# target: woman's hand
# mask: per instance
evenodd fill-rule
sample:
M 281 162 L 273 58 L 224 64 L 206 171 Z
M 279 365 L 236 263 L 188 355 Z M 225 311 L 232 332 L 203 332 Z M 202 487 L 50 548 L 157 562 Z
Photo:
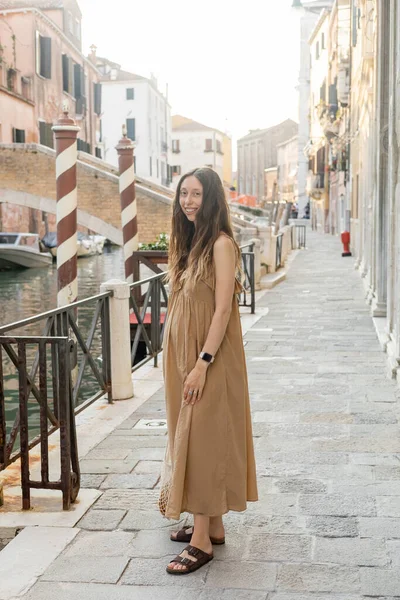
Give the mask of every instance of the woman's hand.
M 206 380 L 206 376 L 208 365 L 209 364 L 202 360 L 198 362 L 194 368 L 189 374 L 186 379 L 184 385 L 183 404 L 191 404 L 193 405 L 201 399 Z

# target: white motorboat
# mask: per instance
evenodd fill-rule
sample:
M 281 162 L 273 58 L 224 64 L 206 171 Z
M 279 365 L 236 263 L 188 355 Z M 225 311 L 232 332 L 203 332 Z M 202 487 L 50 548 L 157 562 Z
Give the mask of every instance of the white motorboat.
M 37 234 L 23 233 L 12 233 L 0 232 L 0 270 L 6 269 L 25 268 L 31 268 L 46 267 L 52 265 L 52 255 L 48 252 L 41 252 L 39 241 L 39 237 Z
M 86 235 L 81 232 L 77 232 L 77 258 L 92 256 L 103 253 L 103 249 L 106 239 L 104 236 L 98 235 Z M 42 242 L 46 248 L 50 251 L 53 257 L 56 257 L 57 253 L 57 236 L 56 232 L 49 232 L 42 240 Z

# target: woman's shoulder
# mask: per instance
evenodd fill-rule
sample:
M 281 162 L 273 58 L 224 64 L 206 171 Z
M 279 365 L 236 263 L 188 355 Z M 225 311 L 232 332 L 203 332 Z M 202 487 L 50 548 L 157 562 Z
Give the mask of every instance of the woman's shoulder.
M 231 249 L 234 243 L 234 242 L 230 236 L 223 232 L 221 232 L 219 236 L 216 240 L 214 244 L 214 250 L 222 250 Z

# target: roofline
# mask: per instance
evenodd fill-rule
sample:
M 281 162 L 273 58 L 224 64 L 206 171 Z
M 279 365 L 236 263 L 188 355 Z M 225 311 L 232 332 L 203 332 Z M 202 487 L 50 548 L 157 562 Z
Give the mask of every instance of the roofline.
M 85 63 L 89 65 L 101 76 L 101 72 L 97 68 L 73 43 L 66 35 L 57 25 L 54 21 L 53 21 L 42 11 L 34 7 L 30 7 L 28 8 L 4 9 L 0 9 L 0 15 L 14 14 L 21 13 L 28 13 L 30 12 L 36 14 L 58 33 L 66 43 L 76 51 L 81 57 Z
M 100 73 L 101 76 L 100 81 L 101 85 L 111 84 L 113 85 L 118 84 L 122 84 L 131 83 L 136 86 L 138 83 L 146 83 L 152 85 L 151 79 L 142 76 L 138 76 L 142 79 L 135 79 L 113 80 L 108 79 L 104 80 L 101 78 L 105 76 Z M 163 99 L 170 108 L 172 107 L 169 101 L 165 95 L 156 87 L 155 90 Z
M 289 117 L 289 118 L 286 119 L 277 124 L 267 128 L 256 130 L 252 131 L 254 132 L 249 133 L 242 137 L 237 140 L 238 143 L 247 139 L 249 139 L 253 136 L 256 137 L 264 134 L 280 126 L 289 121 L 298 126 L 300 125 L 295 121 Z
M 201 126 L 203 127 L 207 127 L 207 129 L 201 129 L 195 128 L 191 129 L 187 128 L 183 129 L 179 127 L 175 128 L 176 127 L 172 127 L 172 132 L 177 132 L 175 133 L 182 132 L 205 132 L 209 131 L 217 133 L 230 140 L 232 140 L 232 138 L 227 134 L 220 130 L 219 129 L 203 125 Z
M 313 42 L 316 36 L 320 30 L 326 18 L 330 15 L 331 11 L 325 7 L 322 11 L 320 16 L 314 28 L 308 41 L 308 42 L 310 46 Z
M 299 134 L 297 134 L 293 136 L 285 141 L 278 144 L 277 143 L 277 147 L 280 147 L 288 144 L 299 138 Z

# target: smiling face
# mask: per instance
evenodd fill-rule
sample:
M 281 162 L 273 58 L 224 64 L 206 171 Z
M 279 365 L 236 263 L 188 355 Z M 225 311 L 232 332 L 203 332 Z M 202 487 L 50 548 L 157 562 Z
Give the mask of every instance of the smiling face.
M 203 199 L 203 187 L 199 180 L 194 175 L 188 177 L 182 182 L 179 200 L 181 208 L 183 212 L 189 221 L 195 222 L 197 213 L 201 206 Z

